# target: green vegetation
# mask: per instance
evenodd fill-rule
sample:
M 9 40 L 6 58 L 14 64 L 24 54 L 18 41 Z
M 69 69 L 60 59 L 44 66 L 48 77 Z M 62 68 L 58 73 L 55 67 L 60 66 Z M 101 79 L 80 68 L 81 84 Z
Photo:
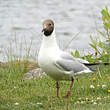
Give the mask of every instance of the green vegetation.
M 74 87 L 73 85 L 71 96 L 68 100 L 63 97 L 65 95 L 68 90 L 69 86 L 71 82 L 67 81 L 64 81 L 60 82 L 60 98 L 56 98 L 56 86 L 55 81 L 54 81 L 50 78 L 48 76 L 44 77 L 41 79 L 40 78 L 28 80 L 22 80 L 24 74 L 28 71 L 34 68 L 38 67 L 37 63 L 27 61 L 30 56 L 30 52 L 31 46 L 27 49 L 26 57 L 25 55 L 22 59 L 22 50 L 19 52 L 21 52 L 20 57 L 13 54 L 12 49 L 12 47 L 6 50 L 4 54 L 6 55 L 8 59 L 8 63 L 0 63 L 0 110 L 109 110 L 110 108 L 110 66 L 101 66 L 98 68 L 98 72 L 97 72 L 90 74 L 83 75 L 77 76 L 78 80 L 75 80 Z M 82 58 L 87 60 L 92 63 L 95 62 L 109 62 L 110 56 L 110 45 L 109 47 L 110 39 L 110 13 L 109 15 L 108 10 L 107 6 L 105 10 L 104 8 L 101 13 L 102 13 L 102 18 L 104 25 L 105 31 L 104 33 L 99 31 L 100 35 L 100 36 L 104 38 L 105 42 L 102 42 L 102 41 L 98 39 L 101 38 L 97 36 L 95 40 L 92 35 L 91 38 L 90 36 L 91 42 L 90 44 L 95 51 L 95 55 L 91 54 L 87 56 L 83 56 Z M 81 57 L 78 51 L 74 53 L 71 54 L 77 57 Z M 18 49 L 17 44 L 16 42 L 16 50 Z M 23 47 L 21 46 L 20 50 Z M 32 46 L 32 41 L 31 44 Z
M 103 62 L 110 63 L 110 16 L 107 5 L 104 10 L 103 8 L 102 12 L 101 10 L 103 24 L 104 26 L 104 31 L 102 32 L 98 30 L 97 29 L 98 33 L 98 36 L 92 37 L 94 36 L 90 35 L 90 39 L 91 41 L 90 46 L 94 49 L 95 53 L 95 56 L 94 54 L 90 54 L 86 56 L 83 56 L 82 58 L 89 61 L 90 63 L 99 62 Z M 72 55 L 76 57 L 81 57 L 77 49 L 74 54 L 72 51 Z
M 71 82 L 66 81 L 60 82 L 60 98 L 57 98 L 56 95 L 56 88 L 55 81 L 48 77 L 44 77 L 41 79 L 32 80 L 28 80 L 22 81 L 22 79 L 24 72 L 22 69 L 18 69 L 18 64 L 13 66 L 4 68 L 5 67 L 1 67 L 0 70 L 0 110 L 67 110 L 66 107 L 68 103 L 68 109 L 71 110 L 109 110 L 110 106 L 110 77 L 109 72 L 110 74 L 110 68 L 108 67 L 106 67 L 102 70 L 101 68 L 100 70 L 102 77 L 102 79 L 100 78 L 98 73 L 89 74 L 78 76 L 78 81 L 76 80 L 73 87 L 71 96 L 69 100 L 68 100 L 63 97 L 66 93 L 69 87 L 70 83 Z

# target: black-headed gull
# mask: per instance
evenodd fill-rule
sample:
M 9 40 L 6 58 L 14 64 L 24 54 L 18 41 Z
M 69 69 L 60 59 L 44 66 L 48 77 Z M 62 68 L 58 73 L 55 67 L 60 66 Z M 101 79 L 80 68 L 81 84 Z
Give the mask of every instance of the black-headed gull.
M 75 77 L 75 75 L 77 75 L 86 73 L 90 73 L 93 71 L 89 69 L 85 64 L 89 65 L 88 64 L 88 62 L 84 60 L 78 58 L 74 58 L 72 55 L 61 50 L 57 44 L 56 39 L 55 33 L 54 22 L 52 20 L 48 19 L 43 22 L 43 28 L 42 33 L 43 31 L 43 39 L 39 53 L 38 57 L 38 61 L 40 68 L 42 68 L 45 73 L 46 71 L 46 74 L 50 76 L 50 77 L 56 81 L 57 93 L 57 97 L 59 97 L 59 87 L 58 82 L 61 80 L 71 80 L 72 82 L 70 86 L 69 91 L 67 93 L 66 97 L 69 97 L 70 95 L 70 94 Z

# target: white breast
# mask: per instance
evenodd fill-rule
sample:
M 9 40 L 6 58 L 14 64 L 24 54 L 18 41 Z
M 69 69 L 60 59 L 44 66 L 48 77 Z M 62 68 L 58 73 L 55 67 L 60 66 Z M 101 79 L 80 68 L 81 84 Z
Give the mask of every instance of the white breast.
M 59 75 L 59 71 L 57 67 L 56 69 L 55 62 L 59 56 L 60 53 L 59 50 L 51 48 L 47 49 L 44 50 L 43 48 L 43 52 L 41 49 L 39 53 L 38 60 L 39 65 L 43 70 L 44 72 L 45 70 L 46 74 L 47 74 L 55 80 L 57 80 L 62 77 L 59 77 L 60 73 Z

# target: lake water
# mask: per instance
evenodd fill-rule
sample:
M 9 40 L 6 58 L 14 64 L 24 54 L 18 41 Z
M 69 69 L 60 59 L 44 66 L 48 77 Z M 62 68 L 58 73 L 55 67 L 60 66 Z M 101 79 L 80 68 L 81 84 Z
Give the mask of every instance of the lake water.
M 6 53 L 8 53 L 16 55 L 25 55 L 31 46 L 30 53 L 30 58 L 36 60 L 37 58 L 37 53 L 41 44 L 42 36 L 41 30 L 42 30 L 42 21 L 48 18 L 53 19 L 55 23 L 57 38 L 58 43 L 63 50 L 67 45 L 70 40 L 75 36 L 76 36 L 72 42 L 68 47 L 67 50 L 71 50 L 70 49 L 74 50 L 76 49 L 85 51 L 86 50 L 92 51 L 89 47 L 89 41 L 90 43 L 89 35 L 96 35 L 96 29 L 103 30 L 103 24 L 101 20 L 101 11 L 105 6 L 106 5 L 110 6 L 110 0 L 0 0 L 0 41 L 1 39 L 0 46 L 1 48 L 0 53 L 1 51 L 0 57 L 0 61 L 7 61 Z

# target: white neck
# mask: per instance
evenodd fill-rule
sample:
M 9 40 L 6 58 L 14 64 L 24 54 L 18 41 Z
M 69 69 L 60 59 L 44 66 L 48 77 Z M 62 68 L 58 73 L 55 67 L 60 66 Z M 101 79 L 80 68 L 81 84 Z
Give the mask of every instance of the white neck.
M 42 44 L 43 47 L 48 48 L 54 47 L 58 48 L 58 46 L 56 40 L 55 33 L 55 29 L 50 36 L 47 36 L 43 35 L 43 39 Z

